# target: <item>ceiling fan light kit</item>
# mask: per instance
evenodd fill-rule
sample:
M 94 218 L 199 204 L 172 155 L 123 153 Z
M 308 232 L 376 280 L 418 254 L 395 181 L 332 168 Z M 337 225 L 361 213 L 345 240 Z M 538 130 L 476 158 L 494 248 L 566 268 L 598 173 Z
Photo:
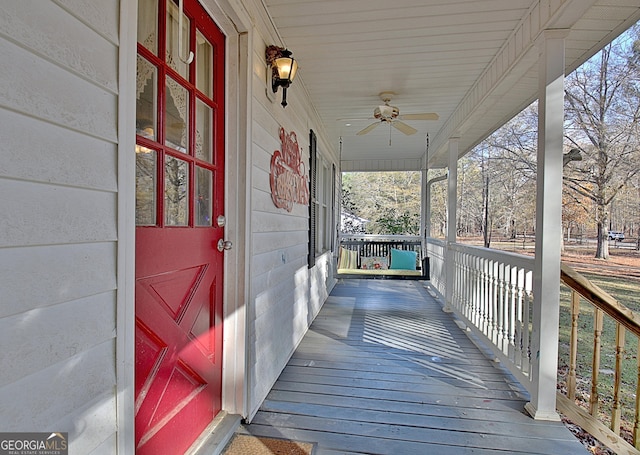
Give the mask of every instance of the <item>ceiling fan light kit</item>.
M 399 114 L 399 110 L 397 107 L 386 105 L 375 107 L 374 112 L 374 118 L 378 119 L 383 118 L 393 118 L 393 119 L 397 118 Z
M 356 135 L 363 135 L 368 133 L 377 127 L 380 123 L 389 123 L 390 127 L 393 127 L 404 134 L 409 135 L 415 134 L 417 130 L 409 125 L 400 120 L 438 120 L 439 116 L 435 113 L 421 113 L 401 115 L 398 107 L 390 106 L 391 96 L 396 94 L 393 92 L 382 92 L 379 95 L 384 104 L 375 108 L 373 114 L 373 119 L 380 120 L 373 123 L 356 133 Z

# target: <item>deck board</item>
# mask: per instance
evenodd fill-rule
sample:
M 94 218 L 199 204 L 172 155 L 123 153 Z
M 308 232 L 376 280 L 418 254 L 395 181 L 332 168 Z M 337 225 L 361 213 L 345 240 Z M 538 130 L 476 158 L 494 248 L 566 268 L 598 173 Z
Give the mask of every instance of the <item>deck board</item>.
M 584 454 L 589 453 L 561 423 L 535 421 L 524 413 L 527 394 L 512 376 L 481 352 L 466 334 L 417 281 L 342 280 L 335 288 L 251 423 L 243 426 L 239 431 L 259 435 L 317 442 L 316 455 L 353 454 L 459 454 L 529 454 L 552 455 Z

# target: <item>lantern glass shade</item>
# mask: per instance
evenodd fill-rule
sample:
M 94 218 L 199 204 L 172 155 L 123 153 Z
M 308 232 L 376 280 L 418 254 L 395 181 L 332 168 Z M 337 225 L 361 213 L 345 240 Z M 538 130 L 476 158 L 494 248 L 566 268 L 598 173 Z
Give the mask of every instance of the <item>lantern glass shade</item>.
M 275 65 L 277 69 L 278 73 L 278 78 L 282 81 L 292 82 L 295 77 L 297 71 L 298 65 L 294 58 L 290 57 L 283 57 L 275 59 Z

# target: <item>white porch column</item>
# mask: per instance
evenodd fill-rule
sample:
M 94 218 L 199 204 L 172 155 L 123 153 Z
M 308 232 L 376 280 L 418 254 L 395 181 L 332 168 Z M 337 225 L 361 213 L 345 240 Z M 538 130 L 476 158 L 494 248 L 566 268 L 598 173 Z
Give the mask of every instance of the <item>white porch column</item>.
M 532 383 L 531 401 L 525 406 L 528 413 L 537 420 L 560 420 L 556 410 L 556 397 L 560 279 L 562 195 L 564 87 L 565 30 L 544 31 L 539 40 L 540 57 L 539 62 L 539 110 L 538 133 L 535 255 L 533 291 L 534 295 L 533 330 L 531 343 Z
M 421 237 L 423 240 L 423 247 L 426 246 L 426 238 L 430 236 L 430 198 L 429 189 L 427 181 L 428 177 L 428 165 L 424 165 L 421 171 L 421 220 L 420 229 Z
M 450 313 L 452 309 L 453 296 L 455 277 L 455 271 L 453 253 L 451 246 L 456 243 L 456 238 L 457 228 L 456 224 L 457 216 L 457 174 L 458 150 L 459 138 L 449 138 L 449 158 L 447 202 L 447 249 L 446 254 L 445 275 L 446 279 L 445 288 L 445 305 L 443 310 Z
M 440 176 L 433 178 L 426 183 L 425 197 L 426 205 L 426 213 L 425 232 L 426 237 L 432 237 L 431 224 L 431 197 L 432 191 L 431 189 L 433 184 L 439 182 L 448 178 L 448 173 Z

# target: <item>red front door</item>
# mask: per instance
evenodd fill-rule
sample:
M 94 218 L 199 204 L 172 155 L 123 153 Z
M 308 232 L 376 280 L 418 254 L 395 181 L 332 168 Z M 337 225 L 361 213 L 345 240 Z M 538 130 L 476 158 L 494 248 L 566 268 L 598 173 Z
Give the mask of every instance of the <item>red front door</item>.
M 223 210 L 224 194 L 224 36 L 196 0 L 185 0 L 183 15 L 174 0 L 139 0 L 136 102 L 137 108 L 136 183 L 136 376 L 135 380 L 136 450 L 139 454 L 183 454 L 211 422 L 221 408 L 223 255 L 216 246 L 224 234 Z

